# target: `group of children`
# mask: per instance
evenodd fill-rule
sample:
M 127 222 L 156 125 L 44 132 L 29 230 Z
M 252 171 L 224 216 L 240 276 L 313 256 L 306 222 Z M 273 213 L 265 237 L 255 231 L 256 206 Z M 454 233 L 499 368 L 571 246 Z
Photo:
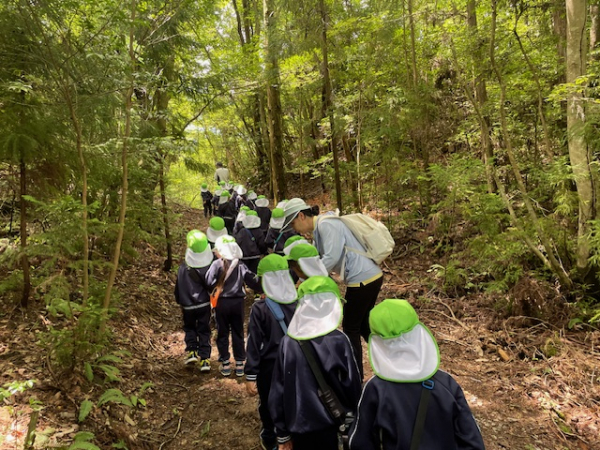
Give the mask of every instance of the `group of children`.
M 439 349 L 429 329 L 422 324 L 412 306 L 405 300 L 386 299 L 371 310 L 369 321 L 371 332 L 368 343 L 369 362 L 375 375 L 364 386 L 352 343 L 339 328 L 343 318 L 343 300 L 337 285 L 329 275 L 316 247 L 295 232 L 282 230 L 284 214 L 280 204 L 268 215 L 258 209 L 268 207 L 268 200 L 261 196 L 250 199 L 244 187 L 231 185 L 235 198 L 225 184 L 218 194 L 220 216 L 211 218 L 206 234 L 195 229 L 188 233 L 185 260 L 179 268 L 174 294 L 183 311 L 187 364 L 197 364 L 202 372 L 210 372 L 210 314 L 214 311 L 217 330 L 216 342 L 222 376 L 232 375 L 228 340 L 231 333 L 235 375 L 245 376 L 248 393 L 260 395 L 259 413 L 262 424 L 261 443 L 263 449 L 298 450 L 338 450 L 339 429 L 352 417 L 356 417 L 349 430 L 349 448 L 354 450 L 385 449 L 405 450 L 419 448 L 436 449 L 484 449 L 483 439 L 460 387 L 450 375 L 439 370 Z M 248 326 L 248 337 L 244 340 L 244 300 L 246 287 L 261 295 L 252 305 Z M 423 408 L 424 398 L 430 403 L 424 415 L 417 411 Z

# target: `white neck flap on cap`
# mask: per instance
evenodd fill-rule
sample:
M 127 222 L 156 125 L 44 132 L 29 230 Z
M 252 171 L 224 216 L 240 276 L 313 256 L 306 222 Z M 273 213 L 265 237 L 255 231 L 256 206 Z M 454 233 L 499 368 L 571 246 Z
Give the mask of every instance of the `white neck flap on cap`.
M 240 259 L 243 257 L 243 253 L 241 249 L 237 243 L 226 243 L 220 245 L 217 250 L 221 256 L 225 259 L 229 260 Z
M 288 256 L 293 248 L 297 245 L 302 244 L 309 244 L 309 242 L 305 239 L 299 239 L 295 241 L 294 241 L 289 245 L 283 249 L 284 254 Z
M 245 216 L 242 221 L 243 224 L 245 228 L 250 229 L 255 229 L 260 227 L 261 223 L 261 221 L 259 217 L 250 215 L 251 216 Z
M 285 217 L 281 217 L 283 218 L 271 218 L 270 223 L 270 227 L 277 230 L 281 229 L 285 220 Z
M 381 378 L 389 381 L 410 383 L 427 380 L 437 372 L 440 360 L 438 345 L 430 332 L 425 326 L 420 323 L 409 332 L 405 333 L 398 337 L 385 339 L 372 333 L 369 340 L 369 357 L 375 374 Z
M 241 222 L 246 216 L 246 211 L 244 210 L 240 210 L 236 218 L 236 222 Z
M 219 205 L 223 204 L 228 202 L 230 197 L 222 196 L 220 196 L 219 199 Z
M 328 276 L 327 270 L 319 256 L 312 257 L 304 257 L 298 259 L 298 263 L 303 272 L 309 277 L 316 276 Z
M 299 340 L 306 340 L 311 339 L 328 334 L 338 328 L 342 320 L 342 307 L 341 302 L 334 293 L 325 292 L 324 293 L 312 294 L 306 295 L 300 299 L 299 304 L 288 327 L 288 335 L 293 338 Z
M 214 244 L 218 238 L 218 237 L 229 234 L 228 233 L 226 228 L 217 231 L 210 227 L 209 226 L 206 233 L 208 240 Z
M 200 253 L 194 253 L 190 248 L 186 248 L 185 261 L 188 267 L 195 268 L 202 268 L 207 266 L 211 263 L 213 259 L 213 255 L 210 246 L 207 246 L 204 252 Z
M 297 298 L 297 292 L 292 278 L 288 270 L 280 270 L 273 272 L 268 272 L 263 275 L 261 283 L 264 291 L 268 297 L 278 303 L 285 304 L 293 303 Z
M 255 203 L 257 207 L 268 207 L 269 205 L 269 200 L 265 198 L 263 199 L 257 199 L 255 202 Z

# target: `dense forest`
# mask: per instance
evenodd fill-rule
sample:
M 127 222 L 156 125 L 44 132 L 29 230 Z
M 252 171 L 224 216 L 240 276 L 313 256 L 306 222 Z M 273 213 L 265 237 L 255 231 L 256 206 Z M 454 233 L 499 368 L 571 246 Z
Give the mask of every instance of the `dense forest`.
M 206 182 L 213 191 L 215 162 L 222 161 L 237 182 L 268 196 L 272 202 L 299 196 L 326 209 L 367 213 L 386 223 L 396 239 L 396 250 L 386 264 L 387 275 L 401 271 L 405 286 L 421 284 L 422 290 L 400 292 L 418 299 L 434 292 L 446 299 L 485 298 L 487 310 L 503 318 L 529 318 L 525 325 L 544 324 L 553 337 L 542 339 L 546 359 L 555 355 L 562 332 L 580 332 L 596 363 L 600 311 L 600 127 L 600 2 L 594 0 L 81 0 L 5 0 L 0 3 L 0 318 L 7 334 L 42 327 L 26 340 L 56 378 L 76 376 L 79 391 L 102 382 L 103 396 L 64 394 L 77 409 L 80 423 L 96 414 L 95 429 L 100 435 L 102 416 L 95 410 L 111 402 L 134 409 L 150 385 L 141 384 L 130 397 L 108 383 L 120 381 L 123 359 L 113 334 L 132 296 L 172 292 L 172 277 L 187 229 L 202 226 L 188 217 L 200 204 L 200 184 Z M 0 381 L 0 399 L 5 403 L 35 383 L 16 369 Z M 33 401 L 21 447 L 32 449 L 39 409 Z M 593 393 L 589 399 L 598 412 L 599 374 L 583 371 Z M 121 439 L 126 432 L 111 436 L 123 448 L 159 448 L 158 444 Z M 139 264 L 151 253 L 160 273 L 145 277 Z M 95 448 L 93 433 L 83 434 L 69 448 Z M 9 360 L 14 350 L 9 343 L 0 345 L 0 362 Z M 560 429 L 565 440 L 579 431 Z M 420 271 L 408 263 L 428 263 Z M 453 322 L 466 326 L 450 309 Z M 134 269 L 139 278 L 122 275 Z

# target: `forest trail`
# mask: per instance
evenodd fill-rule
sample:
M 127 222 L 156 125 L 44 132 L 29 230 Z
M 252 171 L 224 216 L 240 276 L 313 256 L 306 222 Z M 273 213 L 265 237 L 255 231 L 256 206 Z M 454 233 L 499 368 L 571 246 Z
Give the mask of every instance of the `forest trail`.
M 162 272 L 162 256 L 147 244 L 140 244 L 137 261 L 120 271 L 118 287 L 122 295 L 121 307 L 110 323 L 116 348 L 127 350 L 132 354 L 120 368 L 123 381 L 116 386 L 126 395 L 136 395 L 146 382 L 153 385 L 140 396 L 147 406 L 106 405 L 94 409 L 81 426 L 77 425 L 78 407 L 85 398 L 96 400 L 102 393 L 99 387 L 90 390 L 80 378 L 60 380 L 48 371 L 42 354 L 30 355 L 30 349 L 16 346 L 17 342 L 27 342 L 41 326 L 39 317 L 30 316 L 30 325 L 16 327 L 10 319 L 2 318 L 1 323 L 0 373 L 4 373 L 2 383 L 18 376 L 36 378 L 41 381 L 30 390 L 44 405 L 37 428 L 39 432 L 51 428 L 46 449 L 61 435 L 63 443 L 79 429 L 94 431 L 97 444 L 103 449 L 112 448 L 112 444 L 121 441 L 130 449 L 210 449 L 251 450 L 260 448 L 258 436 L 260 425 L 256 411 L 258 398 L 247 396 L 242 378 L 219 376 L 216 348 L 213 344 L 211 373 L 207 374 L 185 368 L 182 361 L 184 347 L 180 311 L 173 298 L 175 272 Z M 598 377 L 600 335 L 599 331 L 566 333 L 542 322 L 519 328 L 519 318 L 499 319 L 491 301 L 483 295 L 457 298 L 442 298 L 430 283 L 430 257 L 425 254 L 407 255 L 395 263 L 387 265 L 383 291 L 379 298 L 407 298 L 414 304 L 423 322 L 431 329 L 439 343 L 442 361 L 441 366 L 458 380 L 479 423 L 488 449 L 534 450 L 599 449 L 600 397 L 589 377 Z M 180 223 L 173 239 L 177 265 L 183 256 L 185 233 L 191 228 L 206 229 L 207 223 L 200 211 L 182 207 Z M 21 406 L 21 415 L 0 416 L 0 433 L 14 433 L 13 440 L 0 444 L 1 449 L 16 449 L 27 425 L 27 406 Z M 547 359 L 536 350 L 550 342 L 556 343 L 557 355 Z

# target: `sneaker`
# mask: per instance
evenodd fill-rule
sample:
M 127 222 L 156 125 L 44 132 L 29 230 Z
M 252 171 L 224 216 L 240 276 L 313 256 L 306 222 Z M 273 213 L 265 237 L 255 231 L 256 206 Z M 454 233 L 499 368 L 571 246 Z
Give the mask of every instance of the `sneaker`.
M 225 361 L 221 363 L 220 370 L 221 375 L 227 377 L 231 375 L 231 370 L 230 363 L 229 361 Z
M 235 375 L 239 377 L 242 377 L 244 374 L 244 362 L 242 361 L 236 361 L 235 370 Z
M 210 360 L 208 359 L 205 359 L 201 360 L 199 365 L 200 369 L 200 372 L 209 372 L 211 367 L 210 366 Z
M 198 361 L 198 356 L 196 351 L 190 351 L 187 356 L 184 362 L 185 365 L 188 365 L 194 363 Z

